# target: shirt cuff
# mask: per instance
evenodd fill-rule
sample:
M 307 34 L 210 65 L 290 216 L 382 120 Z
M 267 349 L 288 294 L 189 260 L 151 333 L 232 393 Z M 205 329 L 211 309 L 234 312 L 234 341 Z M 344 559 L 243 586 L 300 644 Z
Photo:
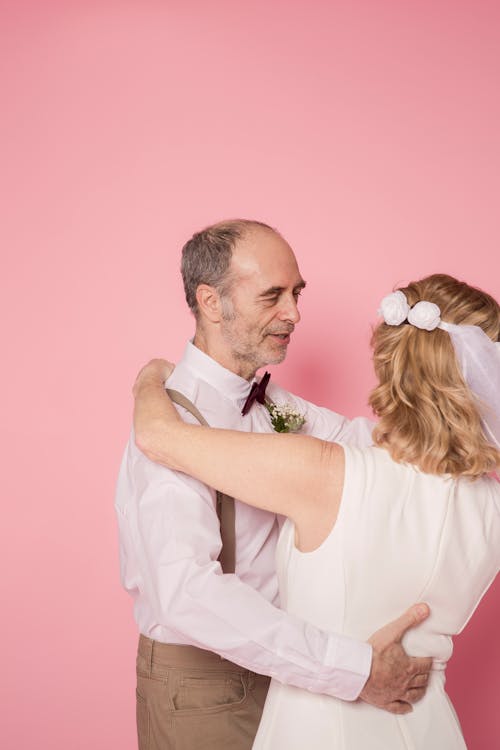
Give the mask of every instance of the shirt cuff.
M 328 688 L 323 692 L 346 701 L 353 701 L 357 699 L 370 674 L 372 659 L 372 646 L 365 642 L 343 637 L 334 636 L 330 640 L 329 649 L 325 666 L 331 667 L 331 678 L 328 682 Z

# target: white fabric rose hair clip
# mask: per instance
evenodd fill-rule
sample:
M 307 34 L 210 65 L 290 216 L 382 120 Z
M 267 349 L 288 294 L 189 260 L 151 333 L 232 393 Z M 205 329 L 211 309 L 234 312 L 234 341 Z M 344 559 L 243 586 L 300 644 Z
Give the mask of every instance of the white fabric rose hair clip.
M 441 315 L 440 309 L 436 304 L 426 301 L 417 302 L 414 306 L 410 308 L 405 294 L 399 290 L 384 297 L 380 304 L 379 313 L 388 325 L 397 326 L 407 320 L 411 324 L 418 328 L 429 331 L 433 330 L 438 327 L 441 321 L 440 315 Z
M 492 341 L 480 327 L 469 325 L 458 325 L 442 321 L 440 307 L 434 303 L 423 300 L 410 307 L 404 293 L 399 290 L 384 297 L 380 304 L 379 313 L 387 325 L 398 326 L 406 321 L 419 329 L 429 331 L 439 328 L 449 333 L 464 380 L 476 398 L 481 415 L 486 438 L 500 449 L 500 343 Z
M 384 320 L 388 325 L 397 326 L 404 322 L 407 318 L 410 308 L 405 295 L 403 292 L 398 290 L 384 297 L 381 302 L 378 312 L 384 319 Z

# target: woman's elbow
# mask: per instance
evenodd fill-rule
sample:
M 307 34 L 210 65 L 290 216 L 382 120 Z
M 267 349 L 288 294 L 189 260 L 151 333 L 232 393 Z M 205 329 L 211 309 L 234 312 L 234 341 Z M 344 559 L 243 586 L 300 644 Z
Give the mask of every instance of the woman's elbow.
M 148 427 L 145 427 L 135 424 L 134 437 L 136 447 L 151 460 L 155 460 L 157 452 L 157 447 L 159 440 L 159 431 L 157 427 L 149 425 Z
M 164 425 L 160 422 L 152 424 L 150 423 L 147 428 L 143 428 L 136 426 L 134 439 L 136 447 L 150 460 L 160 464 L 167 468 L 178 470 L 182 470 L 182 467 L 177 464 L 171 449 L 174 445 Z
M 136 428 L 134 438 L 135 446 L 144 454 L 149 458 L 151 458 L 152 448 L 152 442 L 151 435 L 148 431 L 140 429 L 138 431 Z

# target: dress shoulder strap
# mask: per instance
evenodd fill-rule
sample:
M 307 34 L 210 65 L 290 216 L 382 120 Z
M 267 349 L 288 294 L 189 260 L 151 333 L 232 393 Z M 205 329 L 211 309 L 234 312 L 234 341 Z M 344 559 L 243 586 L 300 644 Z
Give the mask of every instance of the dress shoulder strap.
M 223 573 L 227 574 L 235 572 L 235 556 L 236 550 L 235 527 L 235 516 L 234 499 L 227 495 L 216 490 L 216 509 L 219 520 L 222 544 L 222 548 L 218 559 L 221 565 Z M 167 388 L 166 391 L 172 401 L 185 409 L 190 413 L 204 426 L 209 426 L 208 423 L 194 404 L 183 394 L 179 391 Z

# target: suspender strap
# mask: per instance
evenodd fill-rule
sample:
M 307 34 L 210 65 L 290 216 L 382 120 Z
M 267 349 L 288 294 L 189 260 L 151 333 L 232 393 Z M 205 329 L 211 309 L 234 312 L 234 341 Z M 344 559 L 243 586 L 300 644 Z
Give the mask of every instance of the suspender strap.
M 235 511 L 233 498 L 216 490 L 216 509 L 219 520 L 222 544 L 222 548 L 218 559 L 225 574 L 235 572 L 235 554 L 236 550 L 235 535 Z M 207 422 L 195 405 L 180 392 L 172 389 L 165 389 L 172 401 L 185 409 L 190 413 L 204 426 L 209 426 Z

